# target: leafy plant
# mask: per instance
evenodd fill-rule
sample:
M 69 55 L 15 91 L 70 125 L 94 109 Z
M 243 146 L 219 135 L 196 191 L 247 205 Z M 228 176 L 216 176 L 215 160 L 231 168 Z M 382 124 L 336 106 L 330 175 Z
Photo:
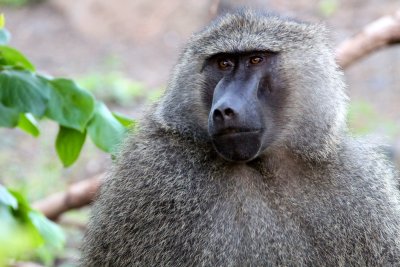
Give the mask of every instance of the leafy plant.
M 59 251 L 64 247 L 65 237 L 58 225 L 52 222 L 31 207 L 25 198 L 18 192 L 9 190 L 0 184 L 0 266 L 5 266 L 7 259 L 13 258 L 14 259 L 38 258 L 48 265 L 52 263 L 54 253 Z
M 4 28 L 4 17 L 0 16 L 0 127 L 19 128 L 35 137 L 41 134 L 37 120 L 45 118 L 51 119 L 59 124 L 59 130 L 56 140 L 56 151 L 64 166 L 68 167 L 76 161 L 86 138 L 87 134 L 100 149 L 112 153 L 128 129 L 135 123 L 126 117 L 121 123 L 121 116 L 116 116 L 101 102 L 95 99 L 92 94 L 82 88 L 70 79 L 46 77 L 37 73 L 33 64 L 20 52 L 6 45 L 10 38 L 10 34 Z
M 134 127 L 134 121 L 121 114 L 112 113 L 103 103 L 95 99 L 90 92 L 82 88 L 72 80 L 63 78 L 54 78 L 38 74 L 34 65 L 19 51 L 7 45 L 11 35 L 4 27 L 5 21 L 4 16 L 0 14 L 0 127 L 19 128 L 35 137 L 40 134 L 40 128 L 38 120 L 45 118 L 56 122 L 59 126 L 55 147 L 58 155 L 65 167 L 72 165 L 78 159 L 87 135 L 91 138 L 95 145 L 104 151 L 112 153 L 129 128 Z M 64 234 L 58 226 L 33 209 L 21 193 L 6 188 L 0 184 L 0 267 L 10 263 L 10 259 L 38 258 L 48 266 L 52 263 L 54 253 L 62 248 L 65 240 Z
M 0 45 L 2 45 L 8 43 L 10 39 L 10 34 L 4 27 L 5 23 L 5 19 L 3 14 L 0 14 Z

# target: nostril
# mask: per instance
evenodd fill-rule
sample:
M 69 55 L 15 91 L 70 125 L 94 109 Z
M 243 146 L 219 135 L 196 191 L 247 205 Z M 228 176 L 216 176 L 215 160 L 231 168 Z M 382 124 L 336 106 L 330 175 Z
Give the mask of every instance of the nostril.
M 235 113 L 234 112 L 231 108 L 226 108 L 224 111 L 225 116 L 229 118 L 233 117 Z
M 213 113 L 213 119 L 216 120 L 223 120 L 223 116 L 222 112 L 218 109 L 215 109 Z
M 229 108 L 224 108 L 226 109 L 215 109 L 213 112 L 213 120 L 215 121 L 219 121 L 221 122 L 225 120 L 230 120 L 234 118 L 235 116 L 235 112 L 233 109 Z

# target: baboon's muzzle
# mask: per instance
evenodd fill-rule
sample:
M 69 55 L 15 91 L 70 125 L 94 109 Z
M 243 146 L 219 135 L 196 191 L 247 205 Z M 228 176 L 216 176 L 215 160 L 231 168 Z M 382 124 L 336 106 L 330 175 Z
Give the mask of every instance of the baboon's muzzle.
M 240 161 L 244 162 L 254 159 L 258 154 L 262 145 L 262 139 L 263 133 L 262 128 L 262 120 L 258 109 L 259 105 L 257 95 L 257 83 L 250 81 L 239 81 L 231 80 L 230 82 L 216 87 L 214 94 L 212 107 L 209 116 L 208 130 L 215 149 L 225 159 L 231 161 Z

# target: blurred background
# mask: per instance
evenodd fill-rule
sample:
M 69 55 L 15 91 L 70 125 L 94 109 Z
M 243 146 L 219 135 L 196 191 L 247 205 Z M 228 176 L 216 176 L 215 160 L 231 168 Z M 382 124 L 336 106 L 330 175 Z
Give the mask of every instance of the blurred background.
M 367 24 L 385 15 L 389 15 L 400 8 L 400 0 L 254 0 L 250 1 L 172 0 L 153 1 L 141 0 L 0 0 L 0 12 L 5 15 L 7 28 L 12 34 L 11 45 L 25 54 L 36 66 L 40 73 L 71 78 L 90 91 L 98 98 L 107 103 L 111 110 L 121 112 L 135 118 L 139 117 L 145 105 L 156 100 L 161 94 L 166 85 L 169 73 L 177 59 L 180 50 L 190 35 L 209 22 L 221 8 L 225 9 L 243 5 L 275 11 L 282 14 L 313 22 L 323 22 L 330 28 L 333 47 L 359 31 Z M 56 192 L 64 190 L 68 185 L 104 172 L 111 162 L 110 157 L 96 148 L 93 144 L 87 142 L 80 158 L 72 167 L 65 169 L 57 158 L 54 147 L 57 125 L 49 121 L 41 121 L 40 126 L 45 129 L 37 139 L 16 129 L 0 129 L 0 183 L 25 192 L 31 202 Z M 354 135 L 372 135 L 383 139 L 388 145 L 388 154 L 399 167 L 400 149 L 400 46 L 393 46 L 370 55 L 347 68 L 345 74 L 351 103 L 348 118 L 351 131 Z M 79 253 L 78 249 L 88 214 L 88 208 L 67 212 L 59 220 L 68 235 L 66 249 L 58 256 L 55 265 L 60 266 L 75 266 Z

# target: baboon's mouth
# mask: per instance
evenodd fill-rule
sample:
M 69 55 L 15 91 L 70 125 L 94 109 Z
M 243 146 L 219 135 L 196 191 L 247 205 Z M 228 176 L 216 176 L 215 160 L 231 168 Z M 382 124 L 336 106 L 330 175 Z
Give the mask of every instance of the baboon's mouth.
M 221 157 L 229 161 L 242 162 L 246 162 L 255 158 L 258 154 L 261 148 L 262 144 L 262 137 L 263 133 L 262 129 L 225 128 L 219 131 L 216 134 L 212 135 L 212 142 L 215 149 Z
M 262 129 L 258 129 L 240 128 L 227 128 L 219 131 L 215 134 L 212 136 L 216 137 L 229 136 L 251 134 L 258 134 L 262 132 Z

